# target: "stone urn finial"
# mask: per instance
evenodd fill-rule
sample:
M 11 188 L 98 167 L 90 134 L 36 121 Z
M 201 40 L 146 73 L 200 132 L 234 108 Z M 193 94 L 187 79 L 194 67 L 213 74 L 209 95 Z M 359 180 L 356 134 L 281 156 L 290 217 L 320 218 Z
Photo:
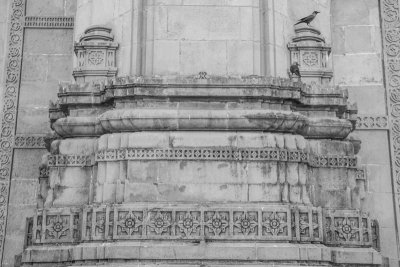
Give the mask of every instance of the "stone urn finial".
M 117 72 L 116 63 L 116 49 L 118 48 L 118 44 L 114 40 L 111 28 L 104 26 L 91 26 L 85 30 L 84 34 L 80 37 L 79 42 L 74 44 L 75 51 L 77 58 L 77 65 L 73 72 L 73 76 L 78 83 L 105 78 L 111 78 L 115 77 Z
M 319 84 L 328 84 L 331 80 L 333 76 L 333 73 L 329 65 L 328 59 L 331 52 L 331 46 L 326 43 L 324 38 L 319 30 L 313 27 L 301 26 L 295 26 L 295 36 L 292 37 L 291 42 L 287 45 L 290 52 L 290 66 L 298 61 L 301 75 L 306 82 L 315 82 Z

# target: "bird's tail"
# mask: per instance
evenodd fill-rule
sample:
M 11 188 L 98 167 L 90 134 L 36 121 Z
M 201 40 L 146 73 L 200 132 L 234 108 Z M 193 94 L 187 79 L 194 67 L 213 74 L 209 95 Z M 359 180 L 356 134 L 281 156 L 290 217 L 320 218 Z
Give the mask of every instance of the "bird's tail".
M 299 21 L 293 25 L 297 25 L 301 23 L 302 23 L 302 21 Z

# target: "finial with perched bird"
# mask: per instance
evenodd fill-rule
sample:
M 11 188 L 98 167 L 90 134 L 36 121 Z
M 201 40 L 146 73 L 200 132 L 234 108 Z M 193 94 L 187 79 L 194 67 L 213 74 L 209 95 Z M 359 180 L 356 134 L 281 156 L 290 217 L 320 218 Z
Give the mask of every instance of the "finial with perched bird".
M 306 17 L 302 18 L 295 24 L 293 25 L 299 25 L 297 24 L 305 23 L 309 26 L 310 26 L 309 24 L 314 20 L 318 13 L 321 13 L 318 11 L 314 11 L 312 14 Z
M 301 80 L 301 76 L 300 72 L 299 67 L 300 66 L 298 62 L 294 62 L 290 67 L 290 75 L 292 75 L 295 74 L 298 78 L 300 82 Z M 291 78 L 293 76 L 289 77 Z

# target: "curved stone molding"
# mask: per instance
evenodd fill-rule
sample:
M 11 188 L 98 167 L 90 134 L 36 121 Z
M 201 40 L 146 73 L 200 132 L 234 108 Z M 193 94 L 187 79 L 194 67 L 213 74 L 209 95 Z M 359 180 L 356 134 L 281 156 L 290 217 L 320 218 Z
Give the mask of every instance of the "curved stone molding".
M 76 166 L 82 166 L 80 167 L 87 166 L 93 166 L 94 164 L 93 158 L 92 156 L 82 155 L 49 155 L 48 158 L 48 163 L 47 163 L 49 167 L 55 167 Z
M 336 139 L 343 139 L 347 137 L 353 129 L 352 123 L 347 120 L 335 118 L 309 118 L 296 112 L 263 110 L 218 110 L 184 109 L 180 110 L 166 109 L 118 109 L 105 112 L 98 117 L 73 117 L 61 118 L 54 122 L 52 126 L 55 132 L 63 137 L 92 136 L 97 136 L 108 133 L 169 130 L 170 131 L 193 131 L 206 129 L 212 131 L 260 131 L 279 132 L 300 134 L 307 138 L 323 139 L 327 138 Z
M 233 150 L 229 148 L 178 148 L 174 149 L 146 148 L 125 148 L 120 149 L 112 149 L 100 151 L 96 153 L 95 158 L 97 162 L 109 161 L 132 160 L 204 160 L 249 161 L 275 161 L 290 162 L 307 163 L 313 167 L 323 168 L 327 167 L 334 168 L 357 168 L 357 157 L 353 156 L 327 155 L 320 155 L 310 154 L 304 151 L 299 150 L 273 149 L 269 148 L 261 149 L 250 148 L 238 149 Z M 49 159 L 49 163 L 55 161 Z M 49 156 L 53 158 L 54 156 Z
M 312 154 L 299 150 L 273 149 L 269 148 L 259 149 L 245 148 L 241 149 L 221 148 L 191 148 L 186 148 L 167 149 L 153 148 L 132 148 L 110 149 L 97 152 L 94 156 L 82 155 L 48 155 L 48 167 L 81 166 L 92 166 L 97 162 L 106 162 L 131 160 L 191 160 L 234 161 L 276 161 L 289 162 L 306 163 L 313 167 L 320 168 L 357 168 L 357 156 L 327 155 L 318 155 Z M 360 169 L 356 179 L 364 179 L 364 171 Z

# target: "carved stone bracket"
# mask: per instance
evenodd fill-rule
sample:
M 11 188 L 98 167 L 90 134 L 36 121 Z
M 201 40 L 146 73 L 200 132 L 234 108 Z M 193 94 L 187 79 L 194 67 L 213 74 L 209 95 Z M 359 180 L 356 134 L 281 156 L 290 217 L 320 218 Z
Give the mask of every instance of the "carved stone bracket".
M 337 245 L 372 245 L 372 239 L 371 222 L 367 214 L 354 210 L 334 210 L 336 211 L 329 210 L 325 210 L 325 240 L 326 244 Z
M 13 153 L 14 139 L 16 126 L 18 98 L 20 85 L 20 80 L 22 60 L 23 35 L 24 29 L 25 0 L 11 0 L 8 34 L 8 47 L 6 71 L 5 87 L 2 106 L 3 108 L 1 121 L 0 144 L 0 265 L 2 262 L 6 226 L 7 210 L 8 204 L 9 182 L 11 178 L 11 173 Z

